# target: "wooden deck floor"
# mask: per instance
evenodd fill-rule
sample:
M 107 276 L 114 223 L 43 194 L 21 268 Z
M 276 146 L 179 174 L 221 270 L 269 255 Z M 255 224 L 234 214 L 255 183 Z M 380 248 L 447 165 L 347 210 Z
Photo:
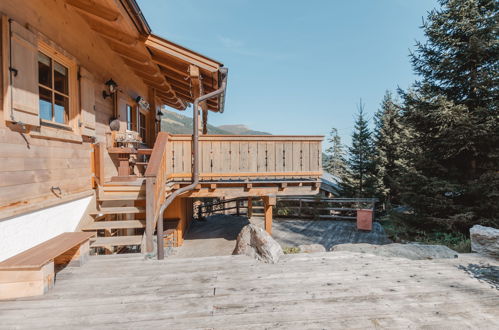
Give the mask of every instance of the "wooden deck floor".
M 499 291 L 473 278 L 458 268 L 458 264 L 479 263 L 474 257 L 461 257 L 457 259 L 415 261 L 403 259 L 387 258 L 343 252 L 288 255 L 277 265 L 262 264 L 244 256 L 233 256 L 156 260 L 144 260 L 141 255 L 91 256 L 89 263 L 81 268 L 67 268 L 58 274 L 55 289 L 44 297 L 0 302 L 0 329 L 36 329 L 40 328 L 59 329 L 141 329 L 248 328 L 252 329 L 277 328 L 309 329 L 313 328 L 364 329 L 422 328 L 441 329 L 499 329 Z

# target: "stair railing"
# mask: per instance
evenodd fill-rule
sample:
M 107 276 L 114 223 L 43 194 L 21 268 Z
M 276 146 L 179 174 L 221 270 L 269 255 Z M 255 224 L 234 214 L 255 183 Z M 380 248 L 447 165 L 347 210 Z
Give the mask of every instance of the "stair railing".
M 166 185 L 168 177 L 167 168 L 167 146 L 169 138 L 169 134 L 164 132 L 160 132 L 157 137 L 156 141 L 154 145 L 146 171 L 144 175 L 146 182 L 146 218 L 145 241 L 145 248 L 147 253 L 153 252 L 153 239 L 154 231 L 159 214 L 160 208 L 166 197 Z

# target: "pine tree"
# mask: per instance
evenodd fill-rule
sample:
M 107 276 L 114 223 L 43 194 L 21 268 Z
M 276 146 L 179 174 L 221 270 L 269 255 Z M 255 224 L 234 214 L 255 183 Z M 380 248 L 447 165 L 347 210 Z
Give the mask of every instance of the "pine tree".
M 343 180 L 340 185 L 342 189 L 343 195 L 350 197 L 373 197 L 374 192 L 373 171 L 373 154 L 372 135 L 369 129 L 367 119 L 365 118 L 364 107 L 361 100 L 358 107 L 358 112 L 352 137 L 352 145 L 349 149 L 349 157 L 347 163 L 347 170 L 341 179 Z
M 395 103 L 391 92 L 387 91 L 382 101 L 381 106 L 375 115 L 374 146 L 375 151 L 374 164 L 374 172 L 375 188 L 377 197 L 388 206 L 399 203 L 400 185 L 401 179 L 407 167 L 407 139 L 409 135 L 408 131 L 402 122 L 401 111 L 400 106 Z
M 405 179 L 404 201 L 413 208 L 418 217 L 432 224 L 441 224 L 443 228 L 466 232 L 471 225 L 478 223 L 499 226 L 499 204 L 497 200 L 499 193 L 499 178 L 497 170 L 499 166 L 499 116 L 498 112 L 499 92 L 499 41 L 497 28 L 499 21 L 499 2 L 495 0 L 440 0 L 441 9 L 432 10 L 423 26 L 428 42 L 416 44 L 416 51 L 410 55 L 414 70 L 422 79 L 415 83 L 411 91 L 403 94 L 405 100 L 404 119 L 414 133 L 410 143 L 414 149 L 411 161 L 413 165 Z
M 337 179 L 344 177 L 346 169 L 346 165 L 345 152 L 341 139 L 336 128 L 332 128 L 328 141 L 331 143 L 330 147 L 326 151 L 326 160 L 324 168 Z

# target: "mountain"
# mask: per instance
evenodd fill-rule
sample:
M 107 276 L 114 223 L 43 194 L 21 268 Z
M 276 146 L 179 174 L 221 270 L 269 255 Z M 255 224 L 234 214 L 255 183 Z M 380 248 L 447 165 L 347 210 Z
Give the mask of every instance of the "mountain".
M 161 123 L 161 131 L 170 133 L 175 134 L 192 134 L 193 122 L 191 117 L 188 117 L 179 113 L 166 110 L 163 110 L 164 115 L 163 115 Z M 223 134 L 225 135 L 234 134 L 229 132 L 212 125 L 208 124 L 207 128 L 209 134 Z
M 230 132 L 230 134 L 243 135 L 272 135 L 269 133 L 260 131 L 256 131 L 251 129 L 245 125 L 244 125 L 238 124 L 240 125 L 222 125 L 217 127 L 220 129 Z
M 192 118 L 191 118 L 180 113 L 166 110 L 163 110 L 164 115 L 163 115 L 161 123 L 161 131 L 168 132 L 174 134 L 192 134 Z M 235 135 L 271 135 L 270 133 L 251 130 L 251 129 L 244 125 L 229 125 L 215 126 L 208 124 L 208 134 Z

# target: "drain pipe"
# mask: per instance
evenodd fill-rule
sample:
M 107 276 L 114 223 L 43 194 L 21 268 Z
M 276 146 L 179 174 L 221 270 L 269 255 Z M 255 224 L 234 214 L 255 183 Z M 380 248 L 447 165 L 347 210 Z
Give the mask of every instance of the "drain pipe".
M 159 219 L 157 219 L 157 260 L 164 260 L 163 222 L 163 214 L 166 209 L 173 201 L 179 195 L 194 189 L 199 183 L 199 110 L 198 108 L 200 103 L 207 100 L 224 94 L 226 89 L 228 69 L 226 68 L 220 68 L 219 71 L 221 75 L 222 83 L 220 88 L 210 93 L 200 96 L 194 100 L 193 109 L 193 153 L 194 157 L 193 162 L 193 180 L 191 184 L 185 187 L 178 189 L 169 196 L 162 205 L 159 212 Z M 222 99 L 221 97 L 220 108 L 223 109 Z

